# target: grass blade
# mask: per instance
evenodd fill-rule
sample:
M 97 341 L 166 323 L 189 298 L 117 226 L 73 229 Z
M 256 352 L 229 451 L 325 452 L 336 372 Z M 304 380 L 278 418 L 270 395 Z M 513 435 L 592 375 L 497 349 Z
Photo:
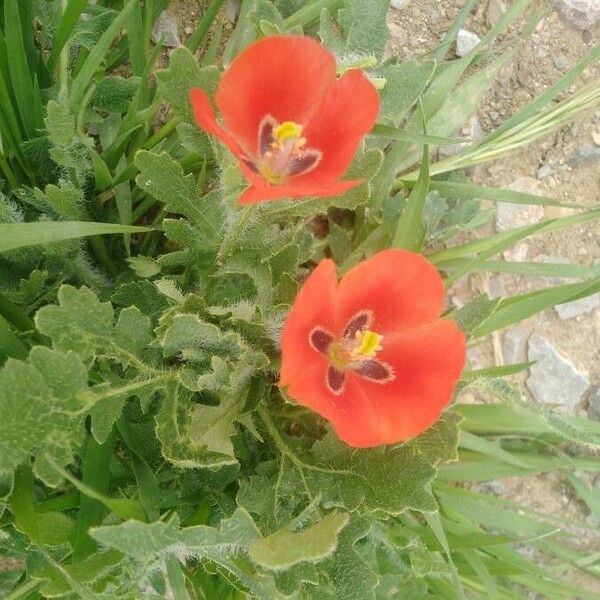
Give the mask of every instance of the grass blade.
M 134 233 L 151 231 L 151 228 L 116 224 L 88 222 L 37 222 L 0 224 L 0 252 L 28 246 L 41 245 L 82 237 L 106 234 L 113 234 Z

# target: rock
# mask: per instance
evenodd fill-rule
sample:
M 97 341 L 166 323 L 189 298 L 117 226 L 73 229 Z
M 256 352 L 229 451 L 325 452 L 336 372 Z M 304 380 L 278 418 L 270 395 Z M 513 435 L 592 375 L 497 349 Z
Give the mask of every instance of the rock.
M 560 319 L 565 320 L 573 318 L 582 315 L 591 313 L 594 310 L 600 307 L 600 293 L 597 293 L 590 296 L 577 300 L 565 303 L 555 306 L 555 309 Z
M 481 41 L 478 35 L 470 31 L 464 29 L 460 29 L 457 34 L 456 47 L 456 53 L 458 57 L 463 57 L 470 53 Z
M 600 2 L 597 0 L 553 0 L 552 4 L 560 15 L 568 24 L 583 30 L 589 29 L 600 21 Z
M 570 64 L 568 58 L 561 54 L 559 54 L 554 57 L 553 61 L 555 66 L 558 70 L 563 71 L 563 72 L 569 69 Z
M 590 385 L 588 374 L 577 369 L 571 361 L 559 354 L 553 345 L 540 335 L 534 334 L 529 338 L 528 349 L 528 360 L 537 362 L 530 369 L 530 374 L 526 382 L 531 394 L 537 402 L 557 405 L 564 411 L 573 413 Z
M 503 281 L 500 276 L 495 276 L 489 278 L 488 285 L 489 293 L 491 298 L 502 298 L 506 297 L 506 289 Z
M 505 485 L 501 481 L 497 480 L 492 480 L 490 481 L 484 482 L 477 485 L 476 488 L 479 492 L 500 496 L 504 494 L 506 490 Z
M 553 168 L 550 165 L 546 164 L 539 168 L 537 174 L 537 178 L 541 180 L 549 177 L 553 175 L 555 172 Z
M 485 348 L 482 344 L 478 344 L 467 349 L 467 358 L 470 365 L 471 369 L 475 370 L 484 368 L 489 365 L 488 353 L 487 353 Z
M 164 46 L 168 48 L 174 48 L 182 44 L 176 22 L 165 12 L 163 12 L 156 21 L 152 33 L 152 41 L 156 44 L 162 39 Z
M 526 358 L 526 342 L 528 335 L 528 331 L 522 328 L 516 327 L 507 329 L 503 336 L 502 343 L 502 349 L 503 359 L 505 364 L 513 364 L 525 362 Z
M 503 252 L 503 256 L 506 261 L 513 262 L 523 262 L 527 260 L 529 252 L 529 247 L 527 242 L 520 242 L 513 247 Z
M 592 138 L 593 142 L 596 146 L 600 146 L 600 131 L 593 131 L 592 134 Z
M 538 205 L 526 205 L 502 202 L 497 202 L 496 231 L 503 231 L 524 225 L 533 224 L 539 222 L 544 216 L 544 210 L 542 206 Z M 514 182 L 509 185 L 507 189 L 514 191 L 534 194 L 538 194 L 538 182 L 530 177 L 519 177 Z
M 588 399 L 587 414 L 589 419 L 596 421 L 600 421 L 600 385 L 597 385 L 592 388 L 591 394 L 590 392 Z M 596 485 L 600 492 L 600 476 L 597 481 Z
M 584 146 L 576 150 L 567 160 L 567 165 L 571 167 L 576 167 L 584 163 L 585 163 L 600 159 L 600 148 L 588 146 Z
M 487 26 L 491 28 L 495 26 L 498 22 L 506 10 L 506 4 L 501 0 L 489 0 L 486 8 L 485 17 Z
M 397 10 L 400 10 L 404 8 L 409 4 L 410 0 L 392 0 L 391 3 L 391 7 Z

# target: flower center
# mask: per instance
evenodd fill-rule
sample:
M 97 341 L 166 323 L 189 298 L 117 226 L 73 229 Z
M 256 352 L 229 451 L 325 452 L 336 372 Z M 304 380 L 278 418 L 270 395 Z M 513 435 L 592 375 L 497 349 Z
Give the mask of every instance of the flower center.
M 382 348 L 381 343 L 384 337 L 370 330 L 369 329 L 356 331 L 353 337 L 344 337 L 330 344 L 328 351 L 329 357 L 332 363 L 338 368 L 344 370 L 349 368 L 353 368 L 357 364 L 375 358 L 377 354 Z
M 327 357 L 329 365 L 326 370 L 325 383 L 330 392 L 335 396 L 340 396 L 345 388 L 347 375 L 351 373 L 366 381 L 383 385 L 394 381 L 396 377 L 393 367 L 376 356 L 383 348 L 382 344 L 384 336 L 369 329 L 375 320 L 372 311 L 366 309 L 358 312 L 350 319 L 345 328 L 341 337 L 336 339 L 335 335 L 323 327 L 317 326 L 310 331 L 308 337 L 308 343 L 313 350 Z
M 319 163 L 322 155 L 320 150 L 305 148 L 307 139 L 302 136 L 304 126 L 293 121 L 284 121 L 279 123 L 268 114 L 262 120 L 259 126 L 258 139 L 258 157 L 249 157 L 244 162 L 253 172 L 262 176 L 270 185 L 282 185 L 292 176 L 305 174 L 313 170 Z

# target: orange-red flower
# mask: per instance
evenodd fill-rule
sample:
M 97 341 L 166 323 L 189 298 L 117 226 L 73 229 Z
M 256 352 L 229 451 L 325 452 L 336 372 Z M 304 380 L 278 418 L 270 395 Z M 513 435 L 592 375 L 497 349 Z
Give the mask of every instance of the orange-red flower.
M 449 402 L 465 362 L 465 337 L 453 321 L 438 319 L 444 304 L 444 288 L 440 275 L 423 256 L 402 250 L 385 250 L 352 269 L 338 282 L 334 263 L 328 259 L 321 261 L 303 285 L 285 323 L 282 344 L 282 364 L 280 385 L 286 386 L 289 396 L 328 419 L 341 439 L 354 447 L 369 447 L 403 441 L 422 433 L 434 423 Z
M 223 121 L 222 127 L 217 121 L 208 97 L 201 89 L 191 89 L 190 96 L 195 116 L 199 126 L 222 141 L 238 159 L 242 170 L 250 185 L 241 196 L 240 203 L 246 204 L 286 197 L 337 195 L 358 184 L 361 180 L 339 181 L 349 165 L 361 140 L 374 124 L 379 110 L 379 98 L 376 90 L 360 70 L 350 70 L 337 79 L 335 57 L 312 38 L 301 36 L 271 36 L 252 44 L 233 61 L 220 80 L 215 99 Z

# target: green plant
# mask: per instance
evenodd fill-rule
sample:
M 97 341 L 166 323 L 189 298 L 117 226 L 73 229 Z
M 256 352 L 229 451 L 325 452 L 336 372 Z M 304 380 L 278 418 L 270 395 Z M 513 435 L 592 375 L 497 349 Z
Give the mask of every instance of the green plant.
M 472 343 L 547 308 L 600 291 L 600 270 L 573 265 L 503 262 L 493 257 L 528 236 L 596 220 L 600 209 L 573 204 L 575 214 L 464 242 L 455 234 L 484 226 L 491 216 L 476 199 L 557 206 L 553 199 L 473 185 L 453 171 L 490 159 L 528 142 L 599 104 L 597 85 L 555 104 L 585 67 L 598 59 L 598 47 L 551 88 L 482 141 L 439 163 L 429 153 L 435 146 L 465 142 L 450 136 L 470 117 L 501 64 L 509 59 L 520 38 L 506 34 L 501 45 L 492 43 L 519 17 L 531 28 L 537 20 L 525 0 L 515 2 L 478 48 L 463 59 L 445 61 L 445 51 L 474 2 L 468 2 L 435 56 L 404 63 L 383 59 L 387 0 L 246 1 L 221 56 L 225 65 L 257 37 L 278 33 L 313 33 L 338 57 L 338 69 L 365 68 L 381 88 L 382 106 L 378 124 L 356 155 L 347 177 L 365 179 L 362 185 L 331 199 L 285 200 L 241 208 L 236 202 L 245 183 L 233 158 L 194 125 L 187 93 L 195 86 L 214 94 L 223 28 L 213 22 L 221 2 L 211 2 L 187 45 L 173 50 L 167 65 L 152 73 L 161 48 L 150 43 L 150 28 L 166 2 L 4 2 L 3 38 L 0 45 L 0 125 L 3 189 L 0 199 L 0 360 L 0 557 L 12 566 L 0 572 L 0 589 L 6 598 L 357 598 L 519 598 L 530 589 L 551 598 L 594 597 L 562 577 L 569 566 L 599 578 L 598 559 L 570 544 L 577 534 L 597 543 L 597 531 L 585 523 L 565 523 L 464 485 L 496 478 L 559 470 L 591 512 L 598 513 L 598 497 L 580 474 L 599 471 L 600 426 L 582 419 L 563 417 L 526 401 L 502 377 L 527 369 L 527 364 L 464 372 L 460 386 L 488 394 L 494 404 L 453 406 L 428 432 L 404 444 L 355 451 L 340 442 L 319 417 L 289 402 L 277 387 L 281 327 L 303 276 L 327 254 L 345 271 L 380 249 L 395 247 L 423 253 L 444 275 L 446 285 L 477 270 L 572 277 L 580 281 L 500 300 L 482 296 L 446 315 L 457 321 Z M 24 49 L 13 61 L 2 61 L 2 46 Z M 540 561 L 519 553 L 518 544 L 533 547 Z M 77 238 L 96 233 L 123 234 L 82 242 Z M 160 107 L 168 104 L 169 117 L 156 127 Z M 34 14 L 42 28 L 33 33 Z M 205 42 L 199 59 L 193 54 Z

